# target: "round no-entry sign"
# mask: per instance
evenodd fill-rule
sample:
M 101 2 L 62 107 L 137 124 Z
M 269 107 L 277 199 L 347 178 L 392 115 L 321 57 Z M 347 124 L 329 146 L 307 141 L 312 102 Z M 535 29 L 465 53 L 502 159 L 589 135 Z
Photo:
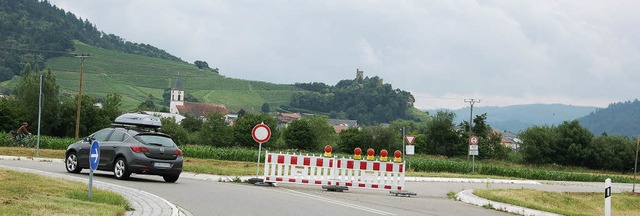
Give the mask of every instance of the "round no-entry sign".
M 471 135 L 469 144 L 472 145 L 477 145 L 479 141 L 477 136 L 472 136 Z
M 270 138 L 271 134 L 270 128 L 265 124 L 263 123 L 261 123 L 257 125 L 252 129 L 252 136 L 255 141 L 259 143 L 263 143 L 267 142 Z

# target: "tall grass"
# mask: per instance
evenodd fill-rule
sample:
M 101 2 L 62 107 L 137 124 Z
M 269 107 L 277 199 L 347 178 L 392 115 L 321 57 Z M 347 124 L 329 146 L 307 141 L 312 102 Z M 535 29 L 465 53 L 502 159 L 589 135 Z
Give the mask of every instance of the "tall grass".
M 65 150 L 71 144 L 77 141 L 76 139 L 72 138 L 63 138 L 47 136 L 40 136 L 40 142 L 39 147 L 43 149 L 50 149 Z M 13 141 L 10 133 L 0 132 L 0 146 L 15 147 L 15 142 Z M 37 143 L 37 135 L 31 135 L 30 142 L 29 146 L 35 147 Z
M 571 181 L 594 182 L 603 182 L 605 179 L 610 178 L 615 182 L 622 183 L 633 183 L 633 178 L 616 175 L 583 173 L 556 171 L 517 167 L 511 167 L 504 165 L 485 164 L 485 163 L 476 162 L 475 174 L 489 175 L 511 177 L 535 180 Z M 458 173 L 465 174 L 472 173 L 472 163 L 456 161 L 444 159 L 434 159 L 421 157 L 411 158 L 409 165 L 415 172 L 439 172 Z

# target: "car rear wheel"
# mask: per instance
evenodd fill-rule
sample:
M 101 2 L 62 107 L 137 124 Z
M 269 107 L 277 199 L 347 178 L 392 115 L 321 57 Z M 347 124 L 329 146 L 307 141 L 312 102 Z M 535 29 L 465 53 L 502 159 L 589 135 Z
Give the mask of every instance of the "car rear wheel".
M 126 159 L 122 157 L 119 157 L 116 161 L 114 165 L 114 176 L 118 179 L 124 180 L 129 178 L 130 174 L 131 174 L 128 169 L 126 163 Z
M 70 152 L 67 156 L 65 162 L 66 166 L 66 170 L 71 173 L 78 173 L 83 169 L 78 166 L 78 160 L 77 156 L 75 152 Z
M 173 183 L 177 181 L 179 177 L 179 173 L 178 175 L 163 175 L 163 178 L 166 182 Z

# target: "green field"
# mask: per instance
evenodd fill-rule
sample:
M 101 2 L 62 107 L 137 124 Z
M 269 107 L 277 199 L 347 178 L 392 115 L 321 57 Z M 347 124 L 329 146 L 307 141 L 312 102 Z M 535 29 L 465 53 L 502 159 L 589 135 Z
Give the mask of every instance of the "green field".
M 272 109 L 281 105 L 288 104 L 294 92 L 306 91 L 290 85 L 275 84 L 258 81 L 252 81 L 230 78 L 218 74 L 210 70 L 201 70 L 192 64 L 124 53 L 90 46 L 75 40 L 76 53 L 89 53 L 90 57 L 85 59 L 83 73 L 83 94 L 87 94 L 97 97 L 103 97 L 110 93 L 118 93 L 123 97 L 122 109 L 127 110 L 135 109 L 141 102 L 147 100 L 150 94 L 155 104 L 159 105 L 162 101 L 163 90 L 172 87 L 176 77 L 179 76 L 183 85 L 185 92 L 192 95 L 202 102 L 224 104 L 230 111 L 235 112 L 242 108 L 249 111 L 260 111 L 263 103 L 268 102 Z M 72 57 L 57 57 L 47 61 L 47 68 L 51 68 L 55 75 L 63 95 L 74 95 L 78 93 L 79 85 L 80 58 Z M 0 88 L 12 88 L 17 79 L 0 83 Z

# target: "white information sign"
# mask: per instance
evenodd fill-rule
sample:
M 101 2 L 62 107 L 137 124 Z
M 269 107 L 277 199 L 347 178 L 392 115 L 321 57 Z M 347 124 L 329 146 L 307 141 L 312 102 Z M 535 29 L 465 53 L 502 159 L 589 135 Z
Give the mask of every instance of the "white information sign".
M 414 155 L 415 151 L 415 146 L 413 145 L 406 145 L 406 155 Z
M 470 145 L 469 154 L 470 156 L 474 156 L 479 155 L 478 146 L 476 145 Z

